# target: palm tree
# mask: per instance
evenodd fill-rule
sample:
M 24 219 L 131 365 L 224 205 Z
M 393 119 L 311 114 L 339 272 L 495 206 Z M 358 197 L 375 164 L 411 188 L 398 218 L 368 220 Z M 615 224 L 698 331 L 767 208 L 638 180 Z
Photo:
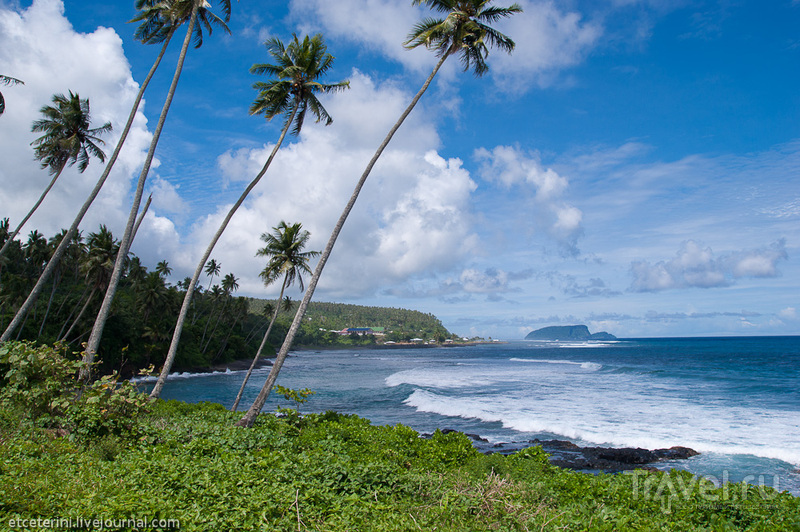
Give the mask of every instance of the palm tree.
M 205 267 L 205 272 L 209 278 L 209 284 L 207 290 L 210 290 L 211 286 L 213 283 L 213 277 L 219 275 L 221 269 L 221 265 L 214 259 L 210 259 Z
M 222 293 L 219 297 L 222 301 L 222 305 L 218 314 L 214 327 L 209 335 L 208 340 L 204 345 L 201 352 L 204 354 L 210 345 L 222 318 L 226 314 L 227 306 L 231 299 L 231 293 L 236 291 L 239 288 L 238 281 L 233 273 L 229 273 L 222 279 L 221 283 Z M 202 345 L 203 343 L 208 326 L 211 320 L 211 314 L 208 319 L 201 343 Z
M 224 291 L 228 294 L 235 292 L 239 287 L 238 280 L 233 273 L 230 273 L 225 276 L 221 282 L 221 285 Z
M 204 264 L 236 211 L 266 172 L 280 147 L 289 129 L 293 125 L 292 134 L 299 136 L 307 111 L 311 111 L 317 122 L 325 120 L 326 125 L 332 124 L 332 119 L 316 96 L 349 88 L 348 80 L 328 85 L 320 81 L 332 66 L 335 58 L 328 53 L 322 35 L 318 34 L 310 38 L 306 36 L 301 42 L 295 34 L 287 47 L 277 38 L 266 40 L 265 45 L 276 64 L 256 64 L 251 67 L 251 73 L 272 75 L 273 79 L 267 82 L 257 82 L 254 86 L 259 92 L 250 109 L 250 114 L 262 114 L 269 120 L 279 115 L 284 115 L 284 124 L 278 140 L 261 170 L 242 193 L 236 203 L 231 207 L 199 262 L 194 274 L 192 285 L 187 291 L 181 308 L 165 363 L 150 396 L 155 399 L 159 396 L 175 357 L 191 299 Z
M 164 278 L 168 277 L 172 272 L 172 268 L 170 268 L 168 262 L 165 260 L 161 260 L 157 265 L 155 269 L 160 276 Z
M 170 0 L 164 1 L 142 0 L 142 5 L 147 11 L 152 10 L 165 20 L 169 20 L 169 26 L 179 26 L 188 21 L 188 26 L 171 84 L 168 91 L 139 179 L 126 226 L 120 245 L 120 251 L 102 304 L 87 344 L 83 359 L 84 365 L 80 375 L 81 380 L 88 380 L 90 367 L 94 360 L 111 307 L 122 272 L 124 261 L 132 243 L 133 231 L 153 157 L 180 77 L 190 41 L 194 38 L 196 48 L 202 46 L 203 26 L 211 34 L 213 26 L 220 26 L 224 31 L 229 32 L 226 22 L 230 21 L 231 7 L 231 0 L 217 0 L 224 15 L 224 19 L 211 12 L 211 6 L 207 0 Z
M 97 144 L 105 144 L 97 135 L 109 132 L 113 128 L 109 122 L 98 128 L 90 129 L 90 105 L 88 99 L 81 99 L 78 94 L 73 94 L 70 90 L 68 98 L 62 94 L 54 95 L 52 99 L 54 106 L 44 106 L 40 110 L 44 118 L 33 122 L 32 131 L 45 133 L 31 143 L 34 147 L 35 158 L 39 160 L 42 168 L 46 168 L 53 177 L 38 200 L 14 231 L 0 250 L 1 258 L 8 246 L 24 225 L 38 208 L 65 168 L 77 164 L 79 172 L 85 172 L 92 155 L 104 162 L 105 155 Z
M 267 399 L 290 348 L 328 258 L 346 220 L 356 201 L 361 189 L 375 164 L 395 134 L 427 89 L 446 59 L 453 55 L 459 55 L 465 71 L 472 68 L 477 76 L 483 75 L 489 69 L 484 60 L 488 53 L 487 43 L 509 53 L 514 49 L 514 42 L 508 37 L 487 25 L 522 11 L 521 7 L 516 3 L 506 8 L 490 6 L 493 0 L 412 0 L 412 5 L 424 4 L 436 11 L 447 14 L 444 19 L 427 18 L 415 26 L 404 45 L 408 48 L 422 46 L 435 50 L 439 60 L 417 94 L 390 130 L 367 165 L 335 227 L 310 280 L 308 288 L 261 391 L 251 407 L 237 425 L 251 427 Z
M 137 0 L 136 8 L 142 10 L 143 14 L 129 22 L 143 20 L 142 24 L 138 27 L 134 34 L 135 38 L 146 44 L 154 44 L 161 43 L 162 47 L 148 74 L 140 87 L 119 140 L 102 174 L 79 211 L 67 233 L 54 253 L 36 284 L 8 327 L 0 338 L 0 342 L 6 341 L 28 311 L 36 302 L 46 283 L 55 271 L 61 259 L 68 249 L 70 240 L 74 237 L 83 218 L 102 188 L 114 165 L 130 130 L 144 93 L 160 63 L 177 26 L 173 17 L 168 16 L 168 9 L 158 10 L 148 4 L 143 0 Z M 160 5 L 170 4 L 172 1 L 160 3 Z
M 12 85 L 23 84 L 25 83 L 18 79 L 4 75 L 0 75 L 0 84 L 8 86 Z M 5 101 L 1 92 L 0 94 L 0 115 L 4 114 L 5 108 Z
M 283 275 L 283 279 L 278 302 L 283 299 L 285 289 L 297 281 L 301 292 L 304 288 L 302 273 L 312 274 L 308 264 L 309 259 L 320 254 L 316 251 L 302 251 L 310 237 L 310 233 L 302 229 L 301 222 L 289 225 L 282 221 L 273 229 L 273 233 L 262 233 L 261 238 L 267 245 L 257 251 L 256 256 L 268 257 L 269 261 L 260 276 L 267 287 Z M 244 379 L 231 410 L 236 411 L 246 385 L 255 366 L 261 355 L 280 309 L 280 304 L 276 306 L 267 330 Z
M 81 265 L 81 269 L 92 288 L 78 315 L 73 321 L 66 333 L 61 336 L 59 340 L 67 340 L 73 330 L 78 324 L 97 292 L 103 290 L 109 281 L 113 263 L 119 249 L 119 243 L 105 225 L 101 225 L 97 233 L 90 233 L 85 241 L 88 251 Z

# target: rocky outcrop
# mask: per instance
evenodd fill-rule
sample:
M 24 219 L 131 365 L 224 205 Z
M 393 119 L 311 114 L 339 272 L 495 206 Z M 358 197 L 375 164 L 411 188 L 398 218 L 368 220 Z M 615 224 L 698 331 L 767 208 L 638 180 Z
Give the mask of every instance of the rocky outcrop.
M 666 460 L 686 459 L 700 454 L 691 448 L 676 446 L 670 448 L 652 450 L 637 448 L 582 447 L 566 440 L 540 440 L 536 439 L 522 442 L 492 444 L 487 440 L 475 434 L 465 434 L 472 440 L 475 447 L 485 454 L 499 453 L 509 455 L 531 446 L 539 446 L 550 455 L 551 464 L 564 468 L 583 471 L 601 471 L 611 473 L 642 468 L 654 463 Z M 452 430 L 446 429 L 441 432 L 452 432 Z

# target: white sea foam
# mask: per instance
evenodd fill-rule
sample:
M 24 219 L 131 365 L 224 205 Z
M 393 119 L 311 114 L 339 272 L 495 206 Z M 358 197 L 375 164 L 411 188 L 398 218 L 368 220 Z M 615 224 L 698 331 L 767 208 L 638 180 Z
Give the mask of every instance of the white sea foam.
M 551 348 L 594 348 L 611 347 L 621 342 L 612 340 L 604 341 L 595 340 L 577 341 L 564 341 L 542 340 L 534 340 L 532 341 L 527 341 L 531 343 L 530 347 L 535 348 L 540 348 L 544 347 Z
M 654 386 L 648 380 L 625 375 L 604 375 L 605 383 L 598 386 L 596 379 L 589 384 L 581 382 L 580 373 L 574 373 L 556 382 L 550 377 L 547 382 L 520 382 L 497 393 L 469 394 L 462 389 L 414 390 L 404 403 L 422 412 L 500 423 L 506 428 L 528 434 L 549 433 L 596 444 L 653 448 L 663 448 L 679 445 L 690 447 L 704 453 L 742 454 L 778 459 L 800 466 L 800 413 L 780 410 L 760 410 L 723 404 L 716 405 L 676 393 L 677 386 Z
M 439 368 L 435 370 L 419 369 L 404 370 L 393 374 L 385 379 L 385 384 L 390 387 L 406 384 L 418 386 L 437 388 L 459 388 L 490 385 L 494 383 L 497 377 L 470 371 L 464 371 L 463 366 L 456 368 Z
M 177 372 L 171 373 L 167 376 L 167 380 L 188 379 L 202 377 L 210 377 L 229 374 L 243 373 L 247 370 L 241 370 L 233 371 L 228 368 L 224 371 L 200 372 Z M 143 377 L 134 377 L 130 379 L 130 382 L 135 383 L 153 383 L 158 380 L 158 376 L 147 376 Z
M 513 358 L 508 359 L 513 362 L 531 363 L 554 364 L 559 364 L 578 365 L 583 369 L 596 371 L 602 368 L 602 364 L 591 362 L 578 362 L 563 360 L 541 359 L 530 359 L 513 357 Z

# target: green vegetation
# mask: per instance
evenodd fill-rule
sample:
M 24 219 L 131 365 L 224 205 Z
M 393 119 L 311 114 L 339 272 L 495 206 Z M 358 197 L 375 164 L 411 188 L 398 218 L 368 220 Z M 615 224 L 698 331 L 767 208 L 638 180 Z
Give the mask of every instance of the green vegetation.
M 118 370 L 125 378 L 152 364 L 159 368 L 164 362 L 170 337 L 190 279 L 169 283 L 171 267 L 163 260 L 151 271 L 135 256 L 129 256 L 106 328 L 112 333 L 104 335 L 100 347 L 100 375 Z M 52 344 L 60 340 L 76 348 L 87 338 L 111 273 L 120 243 L 106 227 L 102 226 L 84 237 L 80 232 L 71 240 L 53 275 L 43 283 L 43 296 L 33 303 L 12 338 Z M 233 273 L 222 274 L 220 264 L 211 259 L 205 269 L 208 280 L 195 288 L 173 368 L 180 371 L 204 368 L 238 359 L 252 359 L 259 347 L 277 303 L 234 296 L 239 283 Z M 296 340 L 299 346 L 338 346 L 375 345 L 376 339 L 402 341 L 417 337 L 442 341 L 452 336 L 435 316 L 411 310 L 328 303 L 312 303 Z M 13 318 L 68 231 L 62 231 L 49 238 L 34 229 L 25 242 L 11 240 L 5 256 L 0 261 L 0 328 L 5 328 Z M 285 336 L 297 307 L 289 301 L 281 301 L 282 311 L 268 337 L 264 355 L 272 355 Z M 361 326 L 385 327 L 386 336 L 342 336 L 328 331 Z M 9 241 L 9 222 L 5 219 L 0 224 L 0 245 Z
M 186 288 L 186 280 L 172 285 L 168 282 L 169 266 L 164 261 L 151 272 L 133 255 L 127 261 L 107 326 L 108 331 L 100 345 L 100 375 L 116 370 L 127 377 L 152 364 L 158 367 L 163 363 L 171 331 Z M 15 338 L 51 344 L 60 340 L 77 349 L 87 338 L 110 276 L 119 243 L 107 228 L 101 226 L 97 232 L 89 233 L 85 239 L 80 233 L 71 241 L 53 276 L 44 283 L 44 295 L 32 305 L 15 334 Z M 240 358 L 253 357 L 261 337 L 256 334 L 266 320 L 263 316 L 250 314 L 247 299 L 233 295 L 238 285 L 235 276 L 229 273 L 217 284 L 195 293 L 175 365 L 178 370 L 202 368 Z M 0 264 L 0 328 L 4 328 L 12 319 L 66 233 L 62 231 L 49 239 L 34 229 L 24 243 L 13 239 Z M 0 221 L 0 244 L 9 237 L 8 220 Z
M 278 390 L 288 400 L 280 415 L 261 415 L 251 430 L 233 426 L 239 416 L 215 404 L 188 404 L 174 401 L 149 403 L 146 397 L 111 378 L 78 394 L 77 358 L 57 349 L 9 343 L 0 348 L 0 524 L 31 519 L 113 520 L 122 524 L 107 529 L 131 530 L 122 520 L 170 519 L 184 531 L 252 530 L 299 531 L 514 530 L 579 530 L 602 531 L 635 530 L 732 530 L 788 531 L 800 528 L 800 499 L 755 486 L 731 485 L 716 489 L 684 472 L 658 473 L 639 471 L 632 475 L 589 475 L 553 468 L 540 448 L 530 448 L 511 456 L 479 454 L 464 434 L 438 432 L 424 439 L 408 426 L 373 426 L 363 418 L 333 413 L 299 415 L 294 408 L 309 399 L 310 391 Z M 138 530 L 167 530 L 163 527 L 140 526 Z
M 378 307 L 326 302 L 310 302 L 304 318 L 302 327 L 294 343 L 300 345 L 362 345 L 375 344 L 376 338 L 368 335 L 360 337 L 340 336 L 334 332 L 353 327 L 384 327 L 386 336 L 382 339 L 394 341 L 407 341 L 418 336 L 426 340 L 433 339 L 443 340 L 454 337 L 433 314 L 400 308 Z M 291 313 L 280 315 L 275 325 L 277 333 L 276 338 L 282 339 L 291 322 Z M 274 305 L 277 303 L 251 298 L 251 309 L 256 312 L 269 303 Z M 277 345 L 271 338 L 273 345 Z

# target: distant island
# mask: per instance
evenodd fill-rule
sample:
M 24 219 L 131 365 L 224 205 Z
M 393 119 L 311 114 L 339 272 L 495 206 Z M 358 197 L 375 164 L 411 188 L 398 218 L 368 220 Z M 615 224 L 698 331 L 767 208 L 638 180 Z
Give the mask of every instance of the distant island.
M 525 338 L 525 340 L 549 340 L 553 341 L 570 340 L 574 341 L 597 340 L 616 340 L 615 336 L 606 332 L 590 333 L 588 327 L 584 325 L 574 325 L 572 326 L 554 326 L 546 327 L 530 332 Z

